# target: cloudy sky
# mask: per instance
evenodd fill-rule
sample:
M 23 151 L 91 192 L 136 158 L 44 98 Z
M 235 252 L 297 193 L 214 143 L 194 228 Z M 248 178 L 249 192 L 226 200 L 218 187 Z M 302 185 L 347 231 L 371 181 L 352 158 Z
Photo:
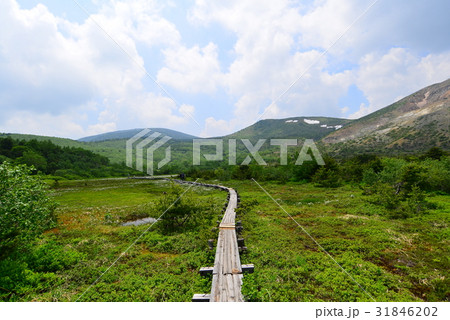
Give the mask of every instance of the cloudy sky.
M 387 105 L 425 86 L 450 78 L 450 0 L 229 0 L 225 1 L 203 0 L 181 1 L 131 0 L 0 0 L 0 132 L 28 133 L 75 138 L 116 130 L 147 127 L 164 127 L 206 137 L 231 133 L 264 118 L 283 118 L 293 116 L 325 116 L 357 118 Z

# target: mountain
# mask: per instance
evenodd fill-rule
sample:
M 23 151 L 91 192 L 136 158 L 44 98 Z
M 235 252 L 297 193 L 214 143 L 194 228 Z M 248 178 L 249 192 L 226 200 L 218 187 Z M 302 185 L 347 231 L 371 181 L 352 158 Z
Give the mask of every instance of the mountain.
M 128 130 L 125 130 L 110 132 L 92 136 L 85 137 L 78 140 L 78 141 L 83 142 L 98 142 L 112 140 L 126 140 L 131 138 L 143 130 L 144 129 L 132 129 Z M 192 140 L 198 137 L 191 135 L 187 134 L 177 131 L 169 129 L 161 128 L 151 128 L 150 130 L 153 132 L 157 132 L 167 136 L 169 136 L 176 140 Z
M 108 158 L 86 149 L 79 146 L 80 142 L 67 139 L 29 135 L 7 134 L 2 134 L 0 137 L 0 163 L 6 160 L 28 165 L 33 166 L 39 171 L 45 174 L 57 176 L 71 179 L 78 178 L 124 176 L 128 174 L 135 174 L 135 171 L 122 165 L 112 164 Z M 65 144 L 65 146 L 56 145 L 53 141 Z
M 429 86 L 414 93 L 384 108 L 352 122 L 343 128 L 332 133 L 323 138 L 321 142 L 325 148 L 330 154 L 343 156 L 358 153 L 403 154 L 423 152 L 433 147 L 438 147 L 450 151 L 450 78 L 446 81 Z
M 278 119 L 273 119 L 261 120 L 254 124 L 239 131 L 225 137 L 225 138 L 248 139 L 254 140 L 259 139 L 284 138 L 310 139 L 319 140 L 332 132 L 338 130 L 352 122 L 352 120 L 326 117 L 292 117 L 294 118 Z
M 63 147 L 78 147 L 85 148 L 85 144 L 78 141 L 66 138 L 61 138 L 57 137 L 45 136 L 28 134 L 6 133 L 0 133 L 0 138 L 2 138 L 11 137 L 12 139 L 30 141 L 28 140 L 46 141 L 50 141 L 56 145 Z
M 125 157 L 125 142 L 120 140 L 116 141 L 90 142 L 83 142 L 66 138 L 62 138 L 47 136 L 35 135 L 27 134 L 5 133 L 0 133 L 0 138 L 10 137 L 13 139 L 28 141 L 32 140 L 43 141 L 50 141 L 56 145 L 62 147 L 73 147 L 85 149 L 106 157 L 113 163 L 120 163 L 124 161 Z
M 284 119 L 272 119 L 262 120 L 246 128 L 222 138 L 227 139 L 249 139 L 253 141 L 260 139 L 283 138 L 308 139 L 320 140 L 320 144 L 330 155 L 345 156 L 361 153 L 373 153 L 389 155 L 396 154 L 421 153 L 433 147 L 438 147 L 450 151 L 450 79 L 443 82 L 429 86 L 384 108 L 357 120 L 322 117 L 295 117 Z M 80 147 L 107 157 L 114 163 L 123 163 L 126 157 L 125 150 L 126 140 L 138 133 L 143 129 L 133 129 L 106 133 L 75 140 L 52 137 L 18 134 L 0 134 L 0 137 L 10 136 L 15 139 L 26 140 L 35 139 L 39 141 L 49 140 L 59 146 Z M 151 132 L 158 132 L 173 138 L 167 144 L 172 146 L 173 159 L 191 161 L 192 146 L 190 140 L 197 137 L 173 130 L 161 128 L 153 128 Z

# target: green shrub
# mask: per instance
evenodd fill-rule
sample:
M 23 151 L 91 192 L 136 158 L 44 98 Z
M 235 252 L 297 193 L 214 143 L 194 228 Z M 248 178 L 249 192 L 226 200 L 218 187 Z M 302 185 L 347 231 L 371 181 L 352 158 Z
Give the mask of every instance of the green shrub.
M 34 293 L 48 291 L 54 286 L 61 282 L 54 273 L 40 273 L 30 270 L 25 262 L 8 258 L 0 261 L 0 301 L 19 301 L 24 296 Z
M 342 185 L 341 170 L 339 163 L 334 159 L 330 157 L 324 157 L 325 165 L 319 168 L 316 172 L 312 178 L 312 180 L 318 187 L 333 188 L 338 187 Z
M 65 269 L 75 264 L 84 257 L 84 254 L 78 252 L 68 247 L 64 247 L 52 241 L 50 241 L 38 247 L 30 252 L 26 259 L 29 266 L 33 271 L 46 272 L 54 272 Z
M 376 203 L 380 205 L 389 210 L 396 210 L 398 207 L 402 199 L 402 195 L 397 193 L 395 188 L 388 184 L 384 183 L 379 183 L 374 186 L 375 192 L 375 196 L 374 198 Z
M 372 188 L 367 188 L 371 191 L 365 193 L 373 195 L 372 196 L 370 201 L 383 207 L 384 207 L 386 215 L 391 218 L 398 218 L 402 219 L 427 213 L 428 209 L 432 207 L 430 203 L 426 201 L 426 195 L 424 191 L 420 189 L 418 185 L 416 184 L 412 186 L 410 192 L 403 188 L 402 190 L 398 188 L 385 183 L 381 183 L 377 182 Z
M 10 161 L 12 159 L 9 159 L 9 158 L 5 156 L 0 154 L 0 164 L 6 161 Z
M 384 183 L 387 183 L 392 185 L 398 182 L 400 177 L 402 167 L 407 164 L 407 161 L 402 159 L 394 158 L 384 158 L 382 161 L 383 170 L 379 173 L 379 180 Z
M 0 246 L 4 255 L 8 248 L 12 248 L 22 242 L 26 242 L 35 238 L 44 231 L 56 225 L 56 217 L 54 213 L 55 207 L 55 202 L 47 195 L 47 185 L 37 177 L 30 175 L 32 169 L 23 165 L 17 166 L 13 166 L 7 163 L 0 164 Z
M 380 158 L 375 155 L 365 154 L 361 154 L 363 155 L 358 155 L 346 161 L 341 165 L 341 169 L 343 178 L 347 181 L 359 182 L 363 179 L 364 172 L 371 169 L 376 173 L 379 173 L 383 168 L 383 166 Z
M 365 189 L 374 185 L 379 181 L 379 175 L 376 173 L 375 172 L 373 168 L 368 168 L 370 169 L 366 169 L 363 173 L 361 183 L 361 188 L 362 186 L 364 190 Z
M 424 189 L 430 191 L 438 191 L 450 194 L 450 157 L 442 157 L 441 160 L 434 160 L 428 159 L 423 162 L 423 166 L 425 169 L 423 180 Z
M 47 168 L 47 161 L 43 156 L 39 154 L 34 151 L 29 151 L 29 150 L 24 152 L 22 156 L 16 159 L 17 162 L 21 164 L 25 164 L 26 165 L 35 167 L 38 171 L 45 172 Z
M 198 201 L 197 202 L 189 191 L 184 193 L 185 189 L 178 185 L 172 183 L 170 190 L 162 197 L 161 197 L 156 205 L 157 210 L 161 216 L 162 214 L 161 221 L 157 222 L 157 227 L 165 234 L 176 232 L 181 232 L 195 229 L 208 214 L 209 210 Z
M 316 173 L 313 177 L 313 181 L 317 186 L 327 188 L 334 188 L 338 187 L 342 185 L 342 180 L 340 176 L 339 172 L 336 171 L 331 169 L 327 169 L 326 167 L 321 167 Z
M 423 187 L 424 185 L 424 177 L 425 171 L 423 167 L 419 164 L 414 162 L 406 165 L 401 168 L 399 178 L 398 184 L 400 188 L 408 193 L 411 192 L 414 186 L 418 186 Z
M 426 201 L 426 197 L 425 192 L 420 189 L 417 185 L 413 185 L 411 190 L 408 194 L 405 200 L 402 204 L 401 209 L 405 212 L 407 216 L 412 216 L 427 213 L 427 209 L 432 206 Z
M 446 155 L 446 152 L 443 150 L 437 147 L 432 147 L 420 158 L 425 159 L 430 159 L 439 160 L 444 156 Z
M 297 181 L 311 181 L 312 178 L 316 172 L 320 167 L 315 161 L 307 161 L 300 165 L 294 167 L 293 172 L 294 180 Z

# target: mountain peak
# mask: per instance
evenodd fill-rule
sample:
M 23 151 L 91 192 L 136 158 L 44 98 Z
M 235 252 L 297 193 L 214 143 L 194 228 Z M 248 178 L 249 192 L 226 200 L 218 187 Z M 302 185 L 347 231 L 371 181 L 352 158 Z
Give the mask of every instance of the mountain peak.
M 225 138 L 265 139 L 280 138 L 312 139 L 319 140 L 333 131 L 337 130 L 350 123 L 353 120 L 327 117 L 289 117 L 291 118 L 279 119 L 269 119 L 261 120 L 254 124 L 230 135 Z
M 126 140 L 131 138 L 143 130 L 145 130 L 141 128 L 136 129 L 122 130 L 118 131 L 110 132 L 92 136 L 85 137 L 77 140 L 83 142 L 97 142 L 113 140 Z M 191 135 L 187 134 L 174 130 L 163 128 L 148 128 L 153 132 L 157 132 L 170 137 L 176 140 L 192 140 L 198 137 Z
M 440 147 L 444 149 L 450 149 L 450 135 L 449 131 L 450 119 L 450 78 L 446 81 L 429 86 L 414 93 L 388 106 L 366 116 L 354 121 L 344 128 L 325 137 L 322 141 L 330 152 L 336 154 L 346 154 L 350 152 L 403 153 L 421 152 L 433 147 Z

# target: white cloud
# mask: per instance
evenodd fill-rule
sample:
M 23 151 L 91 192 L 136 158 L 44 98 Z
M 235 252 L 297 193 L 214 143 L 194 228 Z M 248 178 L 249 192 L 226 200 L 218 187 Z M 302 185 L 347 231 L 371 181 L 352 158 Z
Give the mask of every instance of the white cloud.
M 218 59 L 217 46 L 211 42 L 203 48 L 196 46 L 189 48 L 182 46 L 175 48 L 170 48 L 163 51 L 165 58 L 165 62 L 167 66 L 159 70 L 157 80 L 162 83 L 173 87 L 184 92 L 195 93 L 214 93 L 218 84 L 221 80 L 220 65 Z
M 338 116 L 348 112 L 349 108 L 339 108 L 339 98 L 345 95 L 349 86 L 356 83 L 369 101 L 369 106 L 362 105 L 360 110 L 350 115 L 354 117 L 376 110 L 422 87 L 445 79 L 449 75 L 448 60 L 448 51 L 423 57 L 418 53 L 425 49 L 431 38 L 437 39 L 436 34 L 442 34 L 449 22 L 443 22 L 442 28 L 437 28 L 432 16 L 423 16 L 423 10 L 415 10 L 429 6 L 414 0 L 406 8 L 401 3 L 378 3 L 364 13 L 374 1 L 360 1 L 352 0 L 334 1 L 330 0 L 316 1 L 304 6 L 285 1 L 231 1 L 225 2 L 199 0 L 191 13 L 191 20 L 206 25 L 216 22 L 236 34 L 237 40 L 234 47 L 235 58 L 225 76 L 228 92 L 236 98 L 234 113 L 236 123 L 253 122 L 264 109 L 263 118 L 275 118 L 304 115 L 319 115 Z M 290 86 L 293 81 L 305 72 L 301 79 L 271 106 L 266 107 Z M 338 72 L 332 70 L 342 64 L 348 64 L 348 68 Z M 412 48 L 391 48 L 398 43 L 407 44 Z M 434 17 L 443 15 L 433 6 Z M 404 25 L 411 25 L 416 32 L 412 32 Z M 327 50 L 325 56 L 318 60 L 323 50 Z M 336 44 L 328 51 L 329 47 L 337 40 Z M 448 44 L 439 48 L 450 48 Z M 385 49 L 387 54 L 379 56 Z
M 151 92 L 146 93 L 139 93 L 134 96 L 130 95 L 124 99 L 109 101 L 106 108 L 101 114 L 99 118 L 99 123 L 105 123 L 112 122 L 116 123 L 119 128 L 159 127 L 178 127 L 186 124 L 192 120 L 181 112 L 173 100 L 165 96 L 155 94 Z M 182 105 L 180 108 L 184 111 L 196 111 L 192 106 Z
M 88 129 L 84 134 L 87 136 L 94 135 L 107 132 L 116 131 L 117 129 L 116 123 L 112 122 L 107 122 L 109 123 L 99 123 L 94 125 L 90 125 L 88 128 Z
M 22 133 L 63 137 L 74 138 L 79 137 L 85 133 L 84 129 L 78 124 L 79 118 L 76 114 L 56 115 L 45 113 L 39 113 L 28 111 L 18 111 L 9 116 L 7 120 L 2 125 L 2 132 Z
M 299 21 L 300 41 L 301 46 L 305 48 L 312 47 L 326 49 L 339 38 L 338 42 L 330 50 L 332 54 L 340 54 L 345 59 L 358 59 L 369 52 L 384 50 L 394 47 L 407 47 L 416 52 L 433 51 L 443 52 L 450 49 L 450 42 L 441 40 L 449 36 L 447 31 L 450 27 L 450 21 L 447 17 L 450 10 L 450 1 L 436 1 L 432 4 L 428 2 L 419 0 L 411 0 L 407 3 L 399 1 L 347 0 L 323 0 L 321 1 L 314 1 L 304 9 L 304 13 Z
M 347 114 L 350 108 L 347 106 L 344 107 L 340 109 L 342 114 L 344 115 Z
M 352 117 L 360 116 L 384 106 L 424 86 L 446 79 L 450 73 L 450 42 L 441 40 L 448 38 L 450 1 L 437 1 L 432 5 L 420 0 L 412 0 L 407 3 L 380 1 L 364 16 L 320 59 L 321 55 L 372 2 L 372 0 L 316 0 L 312 1 L 266 0 L 195 1 L 186 22 L 182 16 L 186 4 L 168 3 L 157 0 L 137 0 L 95 1 L 96 11 L 91 17 L 105 29 L 112 38 L 126 50 L 126 54 L 90 19 L 76 23 L 55 15 L 41 3 L 29 10 L 20 9 L 16 0 L 2 0 L 0 6 L 0 129 L 28 124 L 37 131 L 36 117 L 46 124 L 56 120 L 67 126 L 43 127 L 40 131 L 55 132 L 56 127 L 64 136 L 143 126 L 166 126 L 180 130 L 195 127 L 195 123 L 183 114 L 196 114 L 205 125 L 202 135 L 222 135 L 254 123 L 259 117 L 270 118 L 323 115 L 338 116 L 348 113 L 350 108 L 339 106 L 340 98 L 346 94 L 350 85 L 356 85 L 368 100 Z M 174 88 L 179 105 L 164 95 L 135 62 L 147 68 L 168 89 Z M 230 109 L 217 115 L 214 109 L 208 107 L 216 97 L 228 99 L 221 105 L 233 105 Z M 215 38 L 214 31 L 221 28 L 224 34 L 232 34 L 228 39 Z M 301 79 L 290 88 L 291 84 L 302 75 Z
M 369 106 L 365 106 L 367 105 L 363 103 L 361 104 L 360 105 L 358 111 L 357 111 L 353 113 L 348 116 L 349 119 L 358 119 L 376 110 L 372 110 Z
M 112 30 L 115 35 L 124 31 L 127 31 L 133 39 L 144 43 L 150 46 L 154 46 L 162 44 L 171 45 L 177 45 L 181 39 L 181 37 L 175 25 L 161 16 L 162 6 L 157 1 L 147 0 L 129 0 L 125 1 L 116 1 L 113 6 L 106 6 L 103 14 L 108 15 L 108 20 L 112 21 Z
M 311 47 L 327 49 L 339 38 L 339 48 L 341 48 L 355 43 L 351 33 L 345 33 L 349 27 L 355 20 L 369 5 L 363 1 L 339 0 L 341 1 L 315 1 L 302 17 L 299 19 L 300 41 L 301 46 L 306 48 Z M 344 37 L 340 38 L 344 33 Z M 331 49 L 336 50 L 336 48 Z
M 173 100 L 164 96 L 149 93 L 146 95 L 142 95 L 135 98 L 135 100 L 128 99 L 126 104 L 129 104 L 128 112 L 129 111 L 128 117 L 134 120 L 138 124 L 155 124 L 159 124 L 159 126 L 166 126 L 170 124 L 174 125 L 181 124 L 189 120 L 184 117 L 175 115 L 174 112 L 178 110 Z M 135 127 L 139 127 L 136 124 Z
M 56 133 L 55 128 L 60 130 L 59 135 L 72 136 L 112 129 L 127 122 L 121 116 L 133 110 L 142 110 L 142 106 L 152 103 L 151 112 L 140 112 L 149 123 L 163 123 L 168 126 L 181 123 L 180 117 L 168 112 L 165 104 L 155 103 L 155 96 L 149 97 L 142 83 L 147 80 L 145 73 L 139 65 L 144 65 L 144 60 L 137 51 L 137 45 L 140 41 L 147 46 L 173 45 L 180 40 L 180 35 L 173 24 L 159 16 L 159 8 L 152 2 L 140 0 L 126 1 L 116 1 L 103 6 L 99 12 L 90 16 L 128 53 L 126 54 L 94 23 L 88 19 L 81 24 L 73 23 L 52 14 L 44 5 L 40 4 L 29 10 L 21 9 L 14 0 L 5 0 L 0 3 L 0 23 L 2 30 L 0 34 L 0 125 L 4 131 L 15 123 L 23 130 L 21 123 L 29 123 L 32 128 L 34 114 L 46 114 L 46 119 L 62 117 L 64 124 L 69 118 L 69 114 L 85 112 L 87 104 L 91 106 L 91 111 L 99 112 L 98 121 L 92 115 L 89 122 L 77 116 L 77 121 L 85 121 L 75 128 L 71 125 L 50 127 L 43 126 L 40 132 Z M 15 116 L 20 111 L 24 111 L 20 117 Z
M 201 132 L 200 136 L 203 137 L 217 137 L 227 135 L 231 133 L 235 130 L 236 126 L 233 122 L 234 121 L 217 120 L 213 117 L 208 117 L 205 121 L 205 127 L 203 131 Z
M 197 1 L 191 15 L 191 20 L 208 25 L 213 22 L 217 22 L 236 34 L 237 40 L 234 46 L 235 58 L 225 75 L 225 85 L 228 93 L 235 97 L 234 120 L 242 125 L 252 124 L 263 114 L 262 118 L 277 118 L 290 116 L 322 114 L 326 113 L 334 115 L 341 114 L 337 104 L 340 95 L 344 94 L 351 82 L 350 72 L 330 73 L 326 69 L 328 63 L 326 58 L 319 59 L 321 52 L 310 48 L 303 52 L 298 50 L 303 44 L 297 42 L 301 30 L 307 22 L 300 12 L 301 7 L 294 7 L 290 1 L 233 1 L 229 2 Z M 300 81 L 283 94 L 300 75 Z M 281 96 L 281 99 L 271 106 L 271 102 Z
M 184 104 L 180 106 L 178 110 L 179 112 L 187 117 L 192 118 L 194 117 L 195 109 L 195 107 L 191 105 Z
M 83 56 L 78 55 L 79 51 L 74 49 L 74 41 L 63 37 L 58 31 L 58 20 L 41 4 L 30 10 L 20 10 L 15 1 L 7 0 L 0 3 L 2 30 L 0 34 L 0 105 L 1 109 L 13 107 L 22 110 L 33 110 L 43 112 L 60 113 L 64 109 L 73 107 L 91 98 L 93 94 L 93 81 L 84 75 L 86 71 L 86 61 Z
M 257 118 L 261 117 L 261 119 L 266 119 L 283 118 L 288 117 L 288 115 L 285 111 L 281 110 L 279 106 L 275 103 L 269 105 L 264 109 L 263 113 Z
M 405 48 L 393 48 L 383 55 L 372 53 L 368 54 L 361 59 L 356 81 L 356 85 L 363 91 L 369 102 L 369 106 L 362 105 L 359 111 L 351 115 L 352 118 L 362 116 L 386 106 L 428 85 L 445 80 L 450 76 L 450 52 L 439 54 L 430 54 L 424 57 L 415 55 Z

